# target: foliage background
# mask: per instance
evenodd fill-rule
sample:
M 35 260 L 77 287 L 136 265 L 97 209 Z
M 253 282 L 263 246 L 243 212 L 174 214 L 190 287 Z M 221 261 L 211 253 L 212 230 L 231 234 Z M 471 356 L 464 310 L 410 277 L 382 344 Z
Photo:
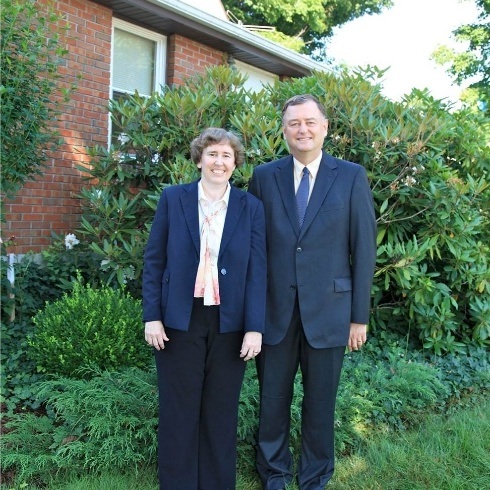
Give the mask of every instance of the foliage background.
M 118 359 L 115 366 L 105 362 L 99 350 L 103 342 L 84 342 L 86 360 L 97 358 L 99 366 L 76 371 L 82 362 L 73 363 L 60 375 L 58 354 L 66 322 L 73 320 L 79 335 L 84 336 L 85 310 L 94 308 L 92 289 L 132 293 L 131 308 L 122 315 L 136 321 L 120 332 L 120 342 L 141 353 L 142 367 L 148 363 L 138 323 L 143 249 L 162 187 L 195 179 L 199 176 L 189 157 L 189 142 L 206 126 L 221 126 L 236 132 L 246 145 L 246 165 L 235 172 L 234 183 L 245 190 L 254 166 L 287 154 L 278 116 L 283 102 L 292 94 L 310 92 L 327 106 L 331 129 L 324 148 L 335 156 L 358 162 L 367 168 L 374 194 L 378 221 L 378 253 L 370 341 L 362 352 L 347 356 L 338 399 L 336 442 L 338 453 L 349 454 L 375 432 L 401 431 L 415 426 L 427 413 L 450 411 L 469 394 L 489 392 L 488 350 L 490 329 L 489 292 L 489 171 L 488 120 L 483 113 L 468 109 L 456 111 L 416 89 L 401 103 L 392 103 L 381 96 L 376 70 L 314 75 L 304 79 L 279 82 L 256 94 L 243 89 L 244 78 L 229 68 L 217 67 L 179 87 L 164 87 L 163 93 L 146 98 L 135 95 L 110 104 L 113 126 L 120 134 L 119 144 L 109 149 L 91 148 L 92 163 L 82 197 L 84 214 L 80 229 L 75 231 L 82 243 L 68 249 L 62 236 L 38 258 L 28 254 L 15 268 L 17 283 L 9 284 L 4 266 L 1 271 L 1 367 L 2 413 L 7 408 L 8 423 L 2 414 L 2 471 L 46 487 L 56 477 L 113 469 L 140 472 L 155 466 L 157 401 L 153 368 L 139 369 L 121 367 L 135 360 Z M 0 87 L 2 102 L 2 154 L 4 169 L 1 192 L 13 192 L 43 164 L 44 150 L 57 139 L 49 129 L 57 107 L 46 105 L 53 93 L 58 56 L 57 35 L 46 36 L 44 19 L 33 16 L 33 0 L 21 5 L 7 0 L 2 6 L 2 81 L 9 77 L 18 85 Z M 258 401 L 257 381 L 251 363 L 247 371 L 240 405 L 239 460 L 253 467 Z M 298 448 L 301 410 L 301 379 L 298 375 L 292 413 L 291 443 Z M 33 320 L 36 312 L 55 333 L 41 338 Z M 27 19 L 35 27 L 18 35 L 5 27 Z M 3 159 L 17 145 L 32 149 L 30 155 L 19 153 L 14 161 Z M 88 287 L 72 291 L 75 279 L 81 275 Z M 19 62 L 26 71 L 11 72 L 9 63 Z M 11 50 L 13 44 L 24 48 L 18 52 Z M 67 306 L 74 307 L 67 319 Z
M 172 88 L 148 98 L 135 95 L 111 104 L 112 123 L 121 133 L 120 144 L 109 149 L 91 148 L 92 166 L 89 177 L 99 183 L 83 190 L 83 216 L 81 230 L 84 242 L 103 262 L 108 279 L 127 283 L 137 292 L 141 278 L 143 248 L 162 186 L 191 181 L 199 176 L 189 157 L 189 142 L 206 126 L 219 126 L 232 130 L 242 138 L 246 149 L 246 164 L 234 173 L 234 184 L 245 189 L 255 166 L 280 157 L 288 152 L 281 133 L 280 108 L 287 98 L 296 93 L 313 93 L 325 104 L 329 118 L 329 134 L 323 148 L 332 155 L 364 165 L 367 169 L 376 204 L 378 227 L 378 255 L 373 294 L 372 332 L 396 331 L 418 341 L 420 346 L 438 354 L 446 352 L 467 352 L 471 346 L 488 346 L 490 334 L 489 211 L 490 207 L 488 121 L 482 113 L 466 109 L 455 112 L 423 91 L 414 90 L 401 104 L 383 98 L 376 82 L 379 72 L 363 70 L 338 74 L 320 73 L 301 79 L 279 82 L 256 93 L 243 89 L 243 76 L 226 67 L 214 67 L 206 75 L 188 80 L 184 86 Z
M 119 474 L 156 472 L 156 433 L 158 408 L 156 373 L 153 368 L 144 370 L 126 367 L 117 371 L 87 370 L 83 378 L 55 377 L 34 384 L 36 396 L 47 408 L 46 413 L 36 414 L 31 412 L 13 414 L 0 443 L 3 471 L 15 467 L 19 481 L 34 481 L 43 486 L 48 485 L 56 474 L 58 479 L 99 473 L 110 470 Z M 346 357 L 337 400 L 335 444 L 338 456 L 352 454 L 376 433 L 391 433 L 416 428 L 429 413 L 451 413 L 457 401 L 473 392 L 486 393 L 490 387 L 489 363 L 483 351 L 467 356 L 435 358 L 430 362 L 417 352 L 407 352 L 407 346 L 392 336 L 382 335 L 380 339 L 369 342 L 364 351 L 352 353 Z M 253 474 L 259 402 L 258 384 L 254 363 L 248 363 L 240 399 L 238 431 L 238 455 L 241 471 Z M 300 438 L 302 387 L 299 373 L 296 380 L 291 417 L 291 444 L 294 454 L 298 454 Z
M 40 172 L 47 159 L 46 150 L 56 148 L 60 143 L 60 137 L 52 124 L 60 110 L 60 101 L 68 99 L 75 87 L 64 87 L 58 69 L 67 50 L 59 41 L 61 33 L 65 32 L 60 14 L 49 1 L 44 15 L 39 15 L 35 0 L 18 1 L 14 0 L 3 0 L 0 12 L 0 76 L 1 126 L 0 153 L 2 160 L 2 174 L 0 193 L 12 197 L 17 190 L 23 186 L 27 179 Z

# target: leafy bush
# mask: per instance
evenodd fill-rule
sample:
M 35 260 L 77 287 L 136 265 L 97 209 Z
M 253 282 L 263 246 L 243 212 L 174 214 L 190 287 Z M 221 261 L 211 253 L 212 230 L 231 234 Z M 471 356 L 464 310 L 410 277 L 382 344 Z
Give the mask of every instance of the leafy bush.
M 226 67 L 213 67 L 204 75 L 189 79 L 181 87 L 169 87 L 162 93 L 146 98 L 135 95 L 111 103 L 110 111 L 114 127 L 125 136 L 111 149 L 91 148 L 92 165 L 88 178 L 98 183 L 82 192 L 83 217 L 80 232 L 91 248 L 121 282 L 130 267 L 135 278 L 141 277 L 143 250 L 162 186 L 193 180 L 198 175 L 189 157 L 189 141 L 208 125 L 222 126 L 237 133 L 244 141 L 247 162 L 233 174 L 235 184 L 245 189 L 255 166 L 288 153 L 281 131 L 280 109 L 284 101 L 293 94 L 310 92 L 325 104 L 329 117 L 329 132 L 324 149 L 335 156 L 356 162 L 366 167 L 374 195 L 378 218 L 378 253 L 371 329 L 376 332 L 394 330 L 418 340 L 418 345 L 437 353 L 467 353 L 469 345 L 489 347 L 490 340 L 490 266 L 489 262 L 490 148 L 487 143 L 489 122 L 483 115 L 466 110 L 456 111 L 422 91 L 414 91 L 401 103 L 386 100 L 376 82 L 379 74 L 376 70 L 341 74 L 319 73 L 309 77 L 279 82 L 256 93 L 243 89 L 243 76 Z
M 141 301 L 133 298 L 122 288 L 114 290 L 106 286 L 96 289 L 77 280 L 71 293 L 65 293 L 61 299 L 48 304 L 32 318 L 36 327 L 29 341 L 30 353 L 40 372 L 76 377 L 82 376 L 87 373 L 81 368 L 88 367 L 96 367 L 103 370 L 114 370 L 129 366 L 147 368 L 151 358 L 151 352 L 143 339 Z
M 30 252 L 24 255 L 17 255 L 13 264 L 4 267 L 3 262 L 7 263 L 6 248 L 2 246 L 2 264 L 0 277 L 1 283 L 1 298 L 2 302 L 1 317 L 2 321 L 6 323 L 28 321 L 44 306 L 47 301 L 51 302 L 61 297 L 64 292 L 72 291 L 73 284 L 80 275 L 85 282 L 95 286 L 107 283 L 106 278 L 101 270 L 100 262 L 96 254 L 81 244 L 75 247 L 66 245 L 67 239 L 71 236 L 62 237 L 53 233 L 54 243 L 39 253 Z M 8 271 L 12 272 L 13 280 L 13 285 L 8 278 Z M 74 235 L 70 237 L 77 239 Z
M 45 149 L 55 149 L 60 143 L 59 134 L 53 130 L 52 122 L 60 112 L 60 103 L 63 99 L 67 100 L 73 88 L 63 88 L 56 83 L 64 78 L 58 68 L 67 51 L 61 40 L 61 35 L 69 29 L 61 14 L 56 11 L 55 2 L 48 2 L 47 9 L 40 14 L 38 2 L 31 0 L 4 0 L 2 4 L 0 24 L 1 32 L 0 38 L 1 54 L 0 62 L 1 74 L 0 93 L 2 109 L 1 114 L 1 133 L 2 177 L 0 187 L 2 193 L 12 197 L 29 177 L 39 173 L 48 158 Z

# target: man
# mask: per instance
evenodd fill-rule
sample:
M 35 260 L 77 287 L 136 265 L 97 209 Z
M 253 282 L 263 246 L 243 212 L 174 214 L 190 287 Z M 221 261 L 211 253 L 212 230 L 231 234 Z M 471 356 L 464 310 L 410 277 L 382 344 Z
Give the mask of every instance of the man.
M 262 351 L 257 361 L 261 401 L 257 455 L 257 468 L 265 490 L 283 489 L 293 478 L 292 458 L 289 449 L 290 412 L 295 375 L 300 366 L 303 378 L 302 431 L 301 452 L 297 470 L 299 489 L 304 490 L 321 490 L 331 478 L 334 470 L 334 416 L 336 395 L 346 346 L 351 350 L 358 350 L 366 340 L 371 288 L 376 258 L 376 225 L 372 195 L 365 170 L 362 166 L 335 158 L 321 150 L 329 127 L 325 109 L 313 95 L 298 95 L 285 102 L 282 114 L 283 133 L 292 155 L 255 168 L 248 190 L 263 201 L 267 226 L 268 282 L 266 325 Z

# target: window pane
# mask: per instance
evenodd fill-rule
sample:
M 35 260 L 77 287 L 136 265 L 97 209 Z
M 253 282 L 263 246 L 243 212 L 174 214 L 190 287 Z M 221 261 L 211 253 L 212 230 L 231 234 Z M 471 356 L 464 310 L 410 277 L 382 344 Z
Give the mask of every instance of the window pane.
M 156 43 L 153 41 L 125 31 L 116 28 L 114 31 L 115 35 L 114 44 L 113 83 L 113 89 L 118 91 L 133 92 L 137 90 L 141 95 L 150 95 L 153 91 L 155 51 Z

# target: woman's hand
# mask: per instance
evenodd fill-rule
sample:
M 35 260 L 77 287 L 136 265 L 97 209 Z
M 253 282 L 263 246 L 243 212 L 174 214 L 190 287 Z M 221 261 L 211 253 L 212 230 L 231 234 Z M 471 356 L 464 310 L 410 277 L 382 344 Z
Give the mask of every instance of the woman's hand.
M 169 339 L 166 334 L 164 326 L 161 321 L 151 321 L 145 323 L 145 339 L 148 344 L 158 350 L 165 349 L 165 342 L 170 340 Z
M 261 349 L 262 341 L 262 334 L 259 332 L 247 332 L 244 336 L 240 353 L 240 357 L 244 358 L 244 362 L 256 357 L 260 353 Z

